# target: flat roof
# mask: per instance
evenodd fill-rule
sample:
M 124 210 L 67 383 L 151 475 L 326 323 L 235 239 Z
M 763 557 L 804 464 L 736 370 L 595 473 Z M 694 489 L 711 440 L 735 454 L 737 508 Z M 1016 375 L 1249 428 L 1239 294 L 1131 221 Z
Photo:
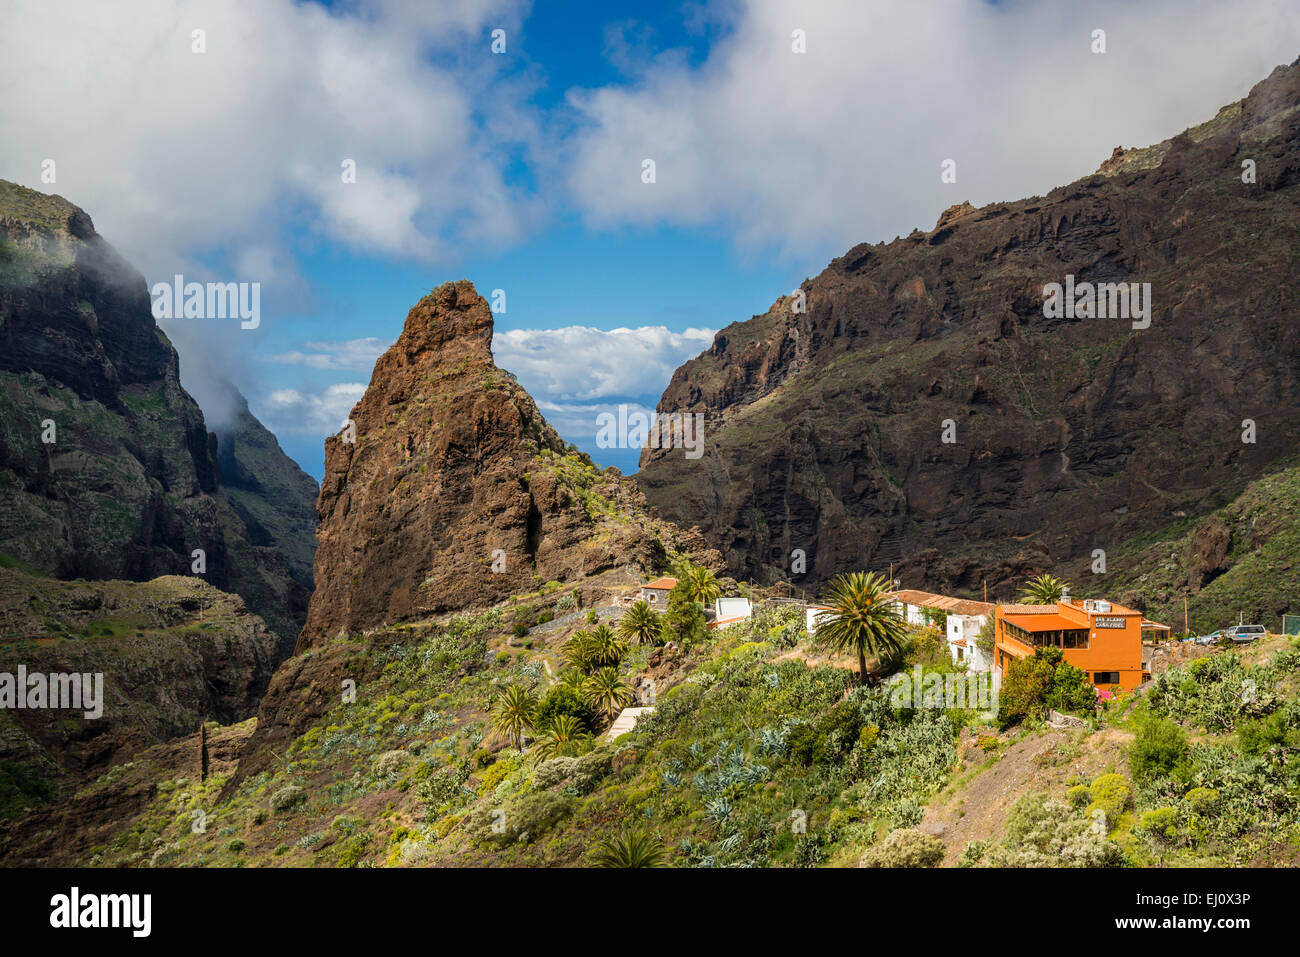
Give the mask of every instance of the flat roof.
M 1002 619 L 1028 632 L 1038 632 L 1064 630 L 1088 630 L 1088 626 L 1058 614 L 1028 614 L 1026 615 L 1004 615 Z

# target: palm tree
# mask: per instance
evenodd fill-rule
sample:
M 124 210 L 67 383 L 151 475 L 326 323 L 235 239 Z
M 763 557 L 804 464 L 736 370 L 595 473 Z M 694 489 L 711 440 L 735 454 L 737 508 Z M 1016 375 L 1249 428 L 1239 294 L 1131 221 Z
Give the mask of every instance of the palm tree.
M 605 710 L 609 718 L 613 720 L 615 708 L 628 703 L 634 696 L 633 688 L 625 682 L 615 667 L 606 667 L 597 671 L 586 681 L 583 691 L 584 700 L 593 708 Z
M 549 728 L 537 739 L 536 752 L 539 761 L 561 756 L 569 756 L 581 752 L 590 736 L 579 717 L 569 714 L 558 714 L 551 720 Z
M 631 644 L 654 643 L 661 641 L 663 626 L 660 616 L 644 601 L 637 601 L 620 619 L 617 628 L 618 637 Z
M 588 673 L 604 667 L 618 667 L 627 651 L 627 646 L 608 625 L 600 624 L 590 632 L 590 642 L 591 656 L 588 663 Z
M 634 830 L 621 833 L 615 837 L 602 840 L 592 847 L 591 858 L 594 867 L 623 869 L 632 868 L 652 868 L 664 866 L 666 852 L 663 844 L 656 836 L 640 831 Z
M 1029 579 L 1021 595 L 1021 601 L 1036 604 L 1054 604 L 1062 598 L 1068 586 L 1066 582 L 1052 575 L 1045 573 L 1036 578 Z
M 709 604 L 721 596 L 722 590 L 713 572 L 706 568 L 692 565 L 684 574 L 679 584 L 690 599 L 705 605 Z
M 895 602 L 891 599 L 889 581 L 879 574 L 855 572 L 847 575 L 839 575 L 831 582 L 829 595 L 821 601 L 831 610 L 821 613 L 816 632 L 816 642 L 840 652 L 856 652 L 859 660 L 860 682 L 865 683 L 867 675 L 866 661 L 868 653 L 880 660 L 901 653 L 906 641 L 904 622 Z
M 520 749 L 523 733 L 527 730 L 531 730 L 538 702 L 535 693 L 516 684 L 511 684 L 502 689 L 497 696 L 492 711 L 492 727 L 496 732 L 507 735 L 516 749 Z
M 566 665 L 585 674 L 591 670 L 594 649 L 590 633 L 584 630 L 578 630 L 565 643 L 562 648 L 561 653 Z

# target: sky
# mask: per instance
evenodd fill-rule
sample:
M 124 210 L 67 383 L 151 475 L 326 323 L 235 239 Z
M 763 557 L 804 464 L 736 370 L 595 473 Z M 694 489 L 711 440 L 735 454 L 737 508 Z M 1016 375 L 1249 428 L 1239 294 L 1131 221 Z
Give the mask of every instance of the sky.
M 441 282 L 468 277 L 485 297 L 505 292 L 492 347 L 498 364 L 516 374 L 558 431 L 601 464 L 634 471 L 638 450 L 597 448 L 597 415 L 621 405 L 652 409 L 676 366 L 707 348 L 716 329 L 759 313 L 857 242 L 879 242 L 932 226 L 945 207 L 1033 196 L 1092 172 L 1116 147 L 1149 145 L 1205 120 L 1300 51 L 1300 5 L 1293 0 L 1000 0 L 828 0 L 643 4 L 505 0 L 118 0 L 112 3 L 6 0 L 0 58 L 0 177 L 64 196 L 88 211 L 100 231 L 153 283 L 173 280 L 260 283 L 259 325 L 217 318 L 159 320 L 181 355 L 181 376 L 215 429 L 232 411 L 219 382 L 232 381 L 295 461 L 319 479 L 325 435 L 338 431 L 414 302 Z M 944 160 L 955 161 L 956 182 L 941 181 Z

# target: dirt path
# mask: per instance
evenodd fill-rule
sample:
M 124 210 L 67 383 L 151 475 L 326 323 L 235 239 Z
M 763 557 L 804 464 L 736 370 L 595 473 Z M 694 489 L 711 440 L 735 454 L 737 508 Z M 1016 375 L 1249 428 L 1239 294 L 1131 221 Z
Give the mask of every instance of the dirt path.
M 993 764 L 963 781 L 961 773 L 968 774 L 988 760 L 965 732 L 962 742 L 964 772 L 958 772 L 958 787 L 946 789 L 926 809 L 920 828 L 941 838 L 946 848 L 944 866 L 955 866 L 967 842 L 995 840 L 1001 836 L 1008 808 L 1022 795 L 1034 792 L 1047 792 L 1062 796 L 1071 777 L 1090 781 L 1106 771 L 1123 768 L 1124 750 L 1131 735 L 1113 728 L 1096 732 L 1049 730 L 1034 733 L 1010 745 Z

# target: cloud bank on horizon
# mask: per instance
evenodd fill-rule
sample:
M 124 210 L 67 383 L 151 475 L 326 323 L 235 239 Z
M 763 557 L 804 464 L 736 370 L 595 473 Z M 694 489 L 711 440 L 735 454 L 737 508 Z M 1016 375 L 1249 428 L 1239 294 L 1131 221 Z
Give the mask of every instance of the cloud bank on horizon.
M 249 278 L 264 283 L 266 308 L 303 317 L 334 294 L 330 278 L 310 278 L 303 264 L 324 249 L 345 258 L 411 264 L 439 274 L 458 271 L 483 251 L 526 253 L 574 220 L 593 232 L 635 237 L 656 227 L 707 232 L 779 272 L 934 223 L 940 210 L 966 199 L 979 204 L 1039 193 L 1093 171 L 1115 146 L 1149 145 L 1206 119 L 1300 50 L 1300 7 L 1291 0 L 1097 0 L 1086 5 L 1010 0 L 759 2 L 724 0 L 685 7 L 678 37 L 662 37 L 620 21 L 592 57 L 591 79 L 544 106 L 548 63 L 529 57 L 528 35 L 566 27 L 523 0 L 349 0 L 331 5 L 283 0 L 126 0 L 110 5 L 46 0 L 10 0 L 0 38 L 0 176 L 63 195 L 90 211 L 99 230 L 150 277 Z M 215 421 L 223 415 L 204 379 L 231 378 L 275 433 L 320 439 L 346 417 L 374 357 L 397 335 L 403 316 L 361 317 L 340 329 L 268 322 L 255 336 L 168 322 L 183 358 L 182 375 Z M 617 400 L 652 405 L 677 364 L 708 346 L 713 330 L 643 324 L 604 331 L 560 320 L 539 328 L 499 329 L 495 344 L 500 365 L 516 373 L 568 440 L 591 447 L 596 413 Z M 690 56 L 678 40 L 709 32 L 704 56 Z M 46 158 L 58 159 L 57 185 L 40 180 Z M 356 183 L 343 183 L 339 167 L 350 158 L 358 163 Z M 940 182 L 940 164 L 955 160 L 957 183 Z M 506 30 L 507 53 L 490 52 L 495 29 Z M 1095 29 L 1106 30 L 1106 54 L 1089 49 Z M 203 29 L 207 52 L 194 54 L 193 30 Z M 655 160 L 655 183 L 641 180 L 645 159 Z M 802 31 L 806 52 L 795 53 L 794 31 Z M 717 315 L 714 327 L 748 317 Z

